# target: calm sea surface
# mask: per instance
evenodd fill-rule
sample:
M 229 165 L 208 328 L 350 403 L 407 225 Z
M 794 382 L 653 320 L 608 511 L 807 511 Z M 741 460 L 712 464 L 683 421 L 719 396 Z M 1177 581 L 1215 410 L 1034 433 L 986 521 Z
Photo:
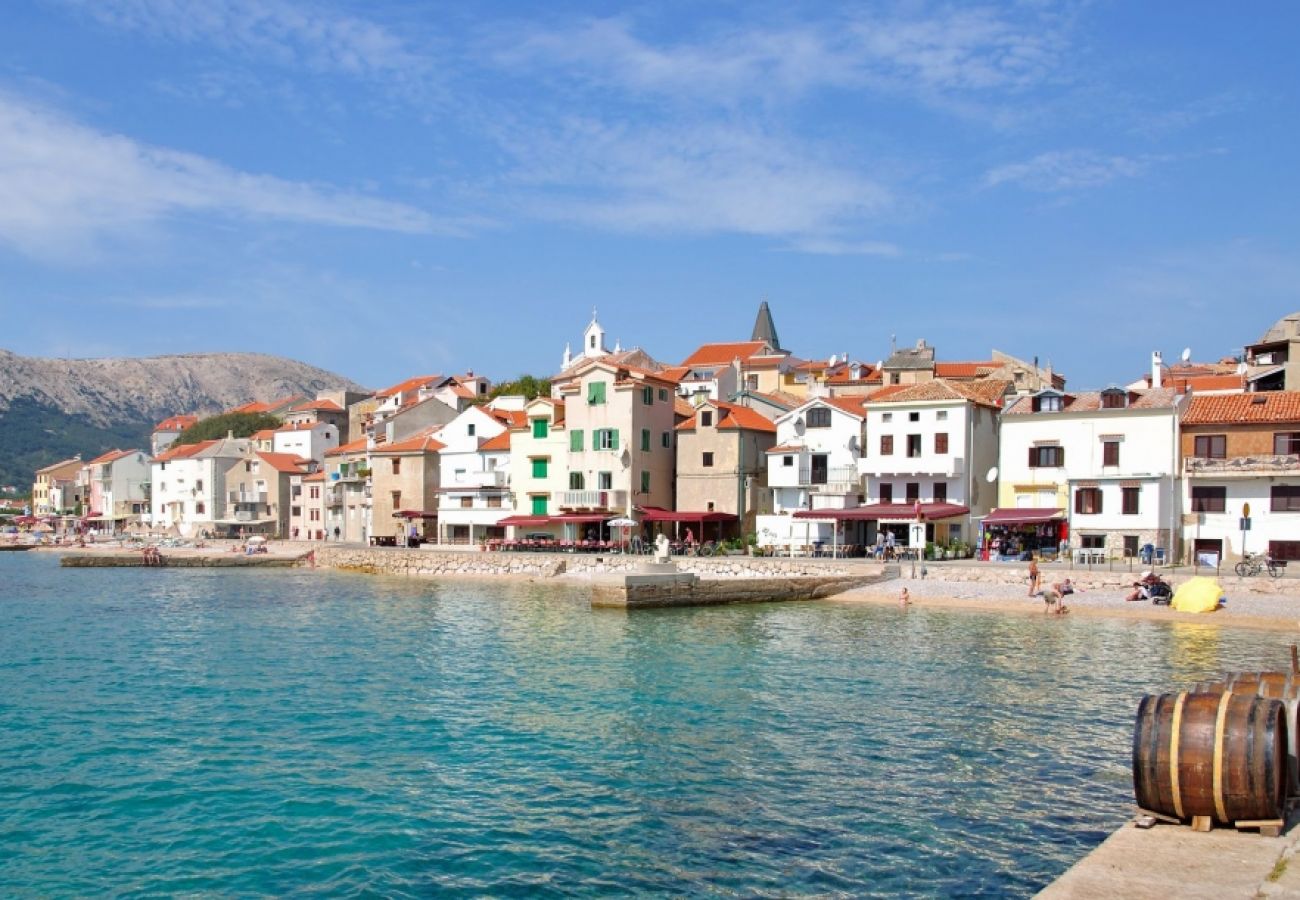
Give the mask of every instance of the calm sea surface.
M 1025 896 L 1051 881 L 1125 819 L 1131 799 L 1128 764 L 1132 718 L 1139 695 L 1235 668 L 1277 667 L 1287 662 L 1286 635 L 1193 625 L 1067 620 L 825 604 L 800 604 L 635 613 L 593 612 L 567 594 L 529 584 L 452 584 L 299 571 L 64 570 L 47 554 L 0 554 L 0 895 L 177 894 L 597 894 Z

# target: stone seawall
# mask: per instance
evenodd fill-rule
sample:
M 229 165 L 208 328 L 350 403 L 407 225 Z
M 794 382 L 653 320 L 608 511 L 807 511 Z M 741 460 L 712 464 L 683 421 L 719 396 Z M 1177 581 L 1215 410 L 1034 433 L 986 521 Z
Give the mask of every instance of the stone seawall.
M 163 553 L 157 563 L 147 563 L 140 552 L 98 553 L 69 553 L 61 556 L 60 563 L 62 567 L 135 567 L 166 568 L 232 568 L 236 567 L 257 568 L 284 568 L 293 567 L 301 563 L 297 558 L 277 556 L 212 555 L 192 554 L 188 555 Z
M 590 602 L 593 607 L 621 608 L 628 609 L 794 601 L 818 599 L 895 576 L 893 572 L 879 572 L 874 574 L 846 575 L 805 575 L 785 577 L 704 577 L 688 574 L 672 577 L 625 575 L 594 576 L 590 580 Z
M 417 549 L 322 546 L 315 550 L 316 566 L 389 574 L 448 576 L 514 576 L 553 577 L 564 574 L 575 575 L 636 574 L 650 558 L 645 556 L 586 554 L 442 551 Z M 747 578 L 851 576 L 869 575 L 881 571 L 882 565 L 859 560 L 759 558 L 735 557 L 673 557 L 678 570 L 708 578 L 743 579 Z
M 1190 567 L 1171 569 L 1156 566 L 1157 573 L 1176 587 L 1195 574 L 1214 577 L 1230 596 L 1245 593 L 1272 594 L 1293 594 L 1297 592 L 1297 582 L 1295 578 L 1261 576 L 1242 578 L 1225 569 L 1216 576 L 1214 570 L 1205 568 L 1195 571 Z M 1041 580 L 1045 587 L 1068 576 L 1078 586 L 1085 590 L 1129 590 L 1146 566 L 1136 565 L 1131 572 L 1127 565 L 1116 565 L 1113 570 L 1101 565 L 1091 568 L 1077 566 L 1071 569 L 1051 565 L 1042 567 Z M 927 577 L 937 581 L 972 583 L 1028 585 L 1028 565 L 927 563 Z M 906 576 L 910 571 L 905 563 L 901 571 Z

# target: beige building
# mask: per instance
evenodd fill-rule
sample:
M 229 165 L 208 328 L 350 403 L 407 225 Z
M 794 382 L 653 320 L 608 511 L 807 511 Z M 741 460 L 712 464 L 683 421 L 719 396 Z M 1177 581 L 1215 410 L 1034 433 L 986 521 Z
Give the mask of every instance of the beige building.
M 38 516 L 56 515 L 64 512 L 73 513 L 83 500 L 79 478 L 83 463 L 79 456 L 37 470 L 32 492 L 32 514 Z
M 326 539 L 325 522 L 325 505 L 324 500 L 326 472 L 322 469 L 311 474 L 290 476 L 290 503 L 289 534 L 292 539 L 321 541 Z
M 510 458 L 509 465 L 513 515 L 501 520 L 499 525 L 513 527 L 515 536 L 544 532 L 558 537 L 563 536 L 563 523 L 552 519 L 560 510 L 560 499 L 571 483 L 566 460 L 570 451 L 570 438 L 566 428 L 566 403 L 555 399 L 539 397 L 528 403 L 524 410 L 525 424 L 513 427 L 510 432 Z
M 262 534 L 274 537 L 289 537 L 292 478 L 311 472 L 316 465 L 311 461 L 287 454 L 254 452 L 241 465 L 237 465 L 227 473 L 225 482 L 226 500 L 226 516 L 216 522 L 226 534 Z
M 770 493 L 767 489 L 767 451 L 775 445 L 776 428 L 773 422 L 752 409 L 723 402 L 705 401 L 696 408 L 694 415 L 676 427 L 676 512 L 724 513 L 737 517 L 728 530 L 739 535 L 754 534 L 756 515 L 770 512 Z
M 436 539 L 438 499 L 440 480 L 440 451 L 446 446 L 435 438 L 432 429 L 413 437 L 375 447 L 370 452 L 371 472 L 373 534 L 377 541 L 387 543 L 390 537 L 399 545 L 406 544 L 414 528 L 414 536 L 422 541 Z

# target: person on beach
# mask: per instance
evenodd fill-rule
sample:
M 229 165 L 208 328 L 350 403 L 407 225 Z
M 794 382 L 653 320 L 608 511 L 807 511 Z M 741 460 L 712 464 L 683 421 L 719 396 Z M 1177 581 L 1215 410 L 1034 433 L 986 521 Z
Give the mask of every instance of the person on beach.
M 1052 590 L 1063 597 L 1075 593 L 1077 589 L 1070 578 L 1067 577 L 1060 582 L 1054 583 L 1051 586 Z
M 1028 596 L 1033 596 L 1039 592 L 1041 588 L 1041 574 L 1036 560 L 1031 559 L 1028 572 L 1029 582 Z
M 1054 587 L 1050 588 L 1044 589 L 1039 592 L 1045 603 L 1044 614 L 1060 615 L 1067 614 L 1068 610 L 1063 601 L 1062 596 Z
M 908 588 L 904 587 L 901 591 L 899 601 L 900 608 L 906 609 L 905 608 L 912 604 Z
M 1133 583 L 1133 590 L 1124 599 L 1129 602 L 1141 601 L 1151 599 L 1152 595 L 1152 589 L 1162 580 L 1151 571 L 1147 570 L 1141 573 L 1139 580 Z

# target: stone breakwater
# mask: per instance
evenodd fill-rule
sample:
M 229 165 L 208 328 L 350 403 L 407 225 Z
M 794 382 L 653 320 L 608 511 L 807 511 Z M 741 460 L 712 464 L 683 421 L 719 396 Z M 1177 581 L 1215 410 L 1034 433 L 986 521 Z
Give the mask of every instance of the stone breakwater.
M 1244 593 L 1289 595 L 1297 593 L 1298 585 L 1294 578 L 1273 578 L 1266 576 L 1240 577 L 1226 568 L 1216 575 L 1213 569 L 1184 567 L 1173 569 L 1157 567 L 1156 572 L 1176 587 L 1192 576 L 1197 574 L 1215 578 L 1230 597 Z M 1078 566 L 1044 565 L 1042 569 L 1041 582 L 1045 587 L 1068 577 L 1079 587 L 1086 591 L 1128 591 L 1146 567 L 1138 565 L 1131 572 L 1127 565 L 1110 569 L 1100 565 L 1090 569 Z M 1025 586 L 1028 579 L 1028 564 L 926 564 L 927 579 L 940 582 L 1000 585 L 1011 584 Z M 903 574 L 909 573 L 908 564 L 903 564 Z M 918 574 L 922 566 L 918 563 Z
M 544 577 L 622 574 L 636 574 L 651 557 L 620 555 L 493 552 L 471 552 L 334 546 L 316 548 L 315 564 L 322 567 L 388 574 L 444 576 L 511 576 Z M 673 561 L 679 571 L 707 578 L 773 578 L 848 576 L 869 576 L 880 572 L 883 566 L 859 560 L 760 558 L 736 557 L 675 557 Z

